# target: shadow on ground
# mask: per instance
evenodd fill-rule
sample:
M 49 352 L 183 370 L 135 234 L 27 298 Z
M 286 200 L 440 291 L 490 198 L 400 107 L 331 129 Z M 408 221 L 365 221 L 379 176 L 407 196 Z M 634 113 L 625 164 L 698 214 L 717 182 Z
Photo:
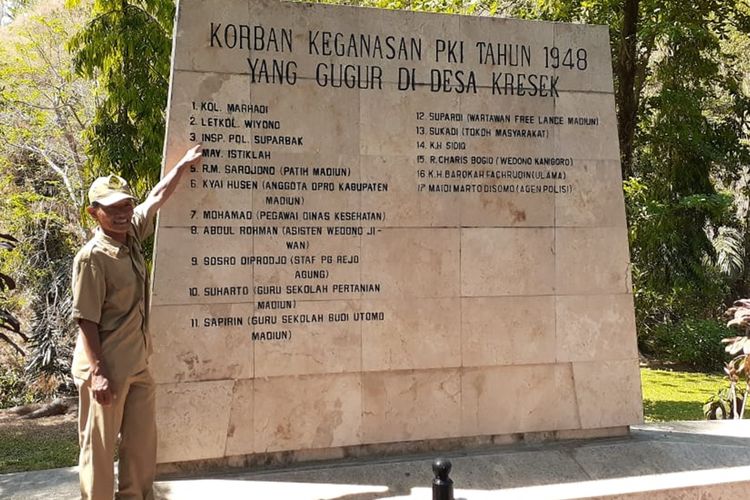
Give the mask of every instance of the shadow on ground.
M 696 416 L 696 414 L 702 412 L 702 408 L 694 402 L 686 401 L 656 401 L 645 399 L 643 402 L 644 410 L 644 414 L 648 416 L 652 422 L 662 422 L 676 420 L 693 420 Z

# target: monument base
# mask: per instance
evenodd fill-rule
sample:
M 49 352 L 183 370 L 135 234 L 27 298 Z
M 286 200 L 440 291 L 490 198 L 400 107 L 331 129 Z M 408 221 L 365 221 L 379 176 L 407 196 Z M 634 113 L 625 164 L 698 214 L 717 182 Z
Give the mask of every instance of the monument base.
M 639 500 L 663 500 L 709 498 L 717 500 L 745 498 L 750 487 L 750 420 L 709 422 L 678 422 L 633 426 L 626 437 L 535 442 L 550 436 L 530 435 L 513 445 L 488 447 L 477 451 L 440 452 L 440 456 L 452 460 L 455 498 L 469 500 L 527 499 L 566 500 L 576 499 Z M 407 457 L 380 459 L 350 459 L 282 468 L 254 470 L 220 474 L 185 474 L 181 477 L 155 483 L 155 497 L 160 500 L 183 500 L 269 498 L 304 500 L 343 499 L 373 500 L 377 499 L 412 500 L 431 498 L 432 462 L 439 454 L 431 452 Z M 70 468 L 0 475 L 0 498 L 11 500 L 71 500 L 80 496 L 77 469 Z
M 472 452 L 482 450 L 491 450 L 493 447 L 526 443 L 546 443 L 558 441 L 628 436 L 629 426 L 619 426 L 597 429 L 548 431 L 469 437 L 376 444 L 251 454 L 201 460 L 157 464 L 157 477 L 179 476 L 189 474 L 247 469 L 283 467 L 296 464 L 364 458 L 380 458 L 443 452 Z

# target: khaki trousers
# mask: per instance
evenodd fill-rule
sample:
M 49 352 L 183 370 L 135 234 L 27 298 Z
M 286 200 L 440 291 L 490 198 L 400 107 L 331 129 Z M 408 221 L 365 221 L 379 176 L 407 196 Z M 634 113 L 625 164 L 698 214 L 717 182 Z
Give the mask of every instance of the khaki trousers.
M 128 378 L 121 386 L 116 387 L 116 399 L 108 406 L 102 406 L 93 399 L 90 380 L 75 380 L 79 390 L 79 443 L 80 447 L 79 466 L 81 496 L 82 500 L 112 500 L 114 492 L 114 462 L 118 434 L 120 435 L 119 454 L 118 493 L 114 496 L 118 499 L 153 499 L 153 484 L 155 473 L 156 451 L 155 398 L 155 384 L 148 369 Z

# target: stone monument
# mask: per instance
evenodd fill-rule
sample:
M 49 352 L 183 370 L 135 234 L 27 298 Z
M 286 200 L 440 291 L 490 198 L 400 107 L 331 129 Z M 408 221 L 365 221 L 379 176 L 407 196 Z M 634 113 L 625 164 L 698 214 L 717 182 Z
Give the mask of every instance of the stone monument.
M 158 219 L 150 319 L 155 352 L 151 362 L 158 385 L 159 463 L 172 464 L 209 460 L 247 465 L 256 457 L 290 460 L 345 456 L 349 453 L 500 442 L 532 432 L 558 438 L 624 434 L 643 418 L 608 35 L 606 27 L 279 2 L 275 0 L 181 0 L 177 10 L 164 163 L 168 168 L 193 143 L 203 144 L 203 162 L 189 173 Z

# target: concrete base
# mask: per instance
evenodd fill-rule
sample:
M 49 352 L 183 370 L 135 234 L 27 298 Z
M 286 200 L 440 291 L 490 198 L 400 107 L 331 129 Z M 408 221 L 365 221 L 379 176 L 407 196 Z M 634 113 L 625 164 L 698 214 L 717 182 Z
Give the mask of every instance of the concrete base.
M 326 466 L 371 458 L 382 459 L 392 457 L 427 455 L 433 456 L 449 452 L 457 453 L 461 452 L 468 453 L 478 451 L 497 450 L 499 446 L 528 443 L 539 443 L 600 438 L 623 437 L 629 435 L 629 428 L 625 426 L 594 429 L 519 433 L 489 436 L 483 436 L 360 445 L 354 446 L 240 455 L 213 459 L 157 464 L 157 478 L 166 478 L 170 476 L 194 476 L 198 474 L 225 473 L 234 472 L 238 469 L 276 468 L 291 466 L 295 464 L 306 465 L 316 462 L 326 462 Z
M 750 496 L 750 421 L 728 421 L 724 422 L 689 422 L 638 426 L 626 437 L 563 441 L 551 443 L 519 443 L 465 452 L 441 453 L 452 460 L 456 499 L 592 499 L 735 499 Z M 401 499 L 431 499 L 431 462 L 435 454 L 383 459 L 352 459 L 286 468 L 245 470 L 241 472 L 173 478 L 157 482 L 157 499 L 246 498 L 373 500 L 382 498 Z M 77 476 L 74 468 L 0 475 L 0 497 L 14 499 L 77 499 Z

